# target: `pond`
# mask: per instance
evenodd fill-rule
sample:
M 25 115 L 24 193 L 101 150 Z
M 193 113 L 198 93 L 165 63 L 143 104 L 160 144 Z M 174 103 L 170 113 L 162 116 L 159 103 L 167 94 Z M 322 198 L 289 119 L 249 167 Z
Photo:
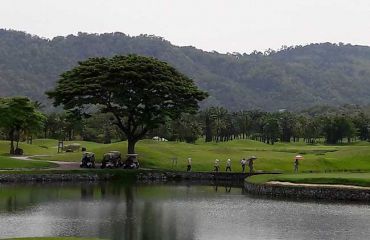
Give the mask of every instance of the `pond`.
M 106 239 L 145 240 L 182 240 L 267 239 L 367 239 L 370 234 L 370 209 L 368 205 L 339 203 L 296 201 L 264 199 L 250 196 L 244 193 L 241 187 L 175 184 L 147 184 L 131 184 L 105 183 L 91 184 L 78 184 L 8 185 L 0 185 L 0 238 L 35 236 L 71 236 L 98 237 Z

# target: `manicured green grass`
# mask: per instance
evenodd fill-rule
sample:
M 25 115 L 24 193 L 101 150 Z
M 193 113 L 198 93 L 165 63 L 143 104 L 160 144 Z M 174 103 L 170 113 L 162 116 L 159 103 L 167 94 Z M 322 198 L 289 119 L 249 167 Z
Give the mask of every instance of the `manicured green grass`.
M 45 154 L 50 154 L 55 153 L 56 149 L 57 148 L 53 149 L 47 148 L 40 146 L 37 144 L 29 145 L 31 144 L 20 143 L 19 147 L 23 149 L 25 154 L 26 155 Z M 10 146 L 9 141 L 0 141 L 0 155 L 9 155 L 9 150 Z
M 36 169 L 45 168 L 56 167 L 57 165 L 52 163 L 41 161 L 27 161 L 15 159 L 13 159 L 9 157 L 4 156 L 0 156 L 0 169 Z
M 269 181 L 277 181 L 297 183 L 301 183 L 324 184 L 334 184 L 349 185 L 366 186 L 366 187 L 370 186 L 370 173 L 303 173 L 301 174 L 270 174 L 258 175 L 247 178 L 247 181 L 252 183 L 261 184 L 265 183 Z
M 176 142 L 158 142 L 150 140 L 143 140 L 138 143 L 136 149 L 139 154 L 139 158 L 142 166 L 147 168 L 162 169 L 172 169 L 172 158 L 177 157 L 177 165 L 173 170 L 185 170 L 188 156 L 192 158 L 193 168 L 194 171 L 212 171 L 214 161 L 217 157 L 221 162 L 221 170 L 224 170 L 227 158 L 232 158 L 232 167 L 233 171 L 241 171 L 240 160 L 242 157 L 246 157 L 254 155 L 259 158 L 255 161 L 255 170 L 271 171 L 288 173 L 293 171 L 293 159 L 296 154 L 302 154 L 305 159 L 300 161 L 299 172 L 364 171 L 370 171 L 370 143 L 366 142 L 360 142 L 333 146 L 320 144 L 316 145 L 310 145 L 302 142 L 296 143 L 278 143 L 274 145 L 270 145 L 255 141 L 249 140 L 237 140 L 221 143 L 205 143 L 201 139 L 195 144 L 191 144 Z M 79 162 L 81 158 L 81 152 L 71 153 L 57 153 L 57 141 L 49 139 L 34 140 L 32 145 L 22 143 L 20 147 L 24 149 L 26 155 L 49 155 L 45 157 L 35 157 L 42 160 L 71 161 Z M 71 141 L 80 144 L 96 154 L 97 162 L 101 161 L 103 154 L 111 150 L 116 150 L 121 151 L 123 155 L 126 153 L 127 146 L 127 142 L 121 142 L 109 144 L 103 144 L 88 142 Z M 7 154 L 9 143 L 4 141 L 0 141 L 0 155 Z
M 239 162 L 242 157 L 247 157 L 253 155 L 257 155 L 259 159 L 256 162 L 256 168 L 277 171 L 286 171 L 292 169 L 292 159 L 294 155 L 300 152 L 315 156 L 329 151 L 336 151 L 335 147 L 319 146 L 314 147 L 310 146 L 291 145 L 272 146 L 258 142 L 249 140 L 239 141 L 234 141 L 226 143 L 204 143 L 190 144 L 175 142 L 157 142 L 150 140 L 144 140 L 138 143 L 137 148 L 142 165 L 146 167 L 152 168 L 171 169 L 172 165 L 171 158 L 177 157 L 178 161 L 176 169 L 181 170 L 186 169 L 186 159 L 191 156 L 193 160 L 193 169 L 199 171 L 211 171 L 213 168 L 213 163 L 216 158 L 221 159 L 221 165 L 225 164 L 227 158 L 233 159 L 233 168 L 237 171 L 242 170 Z M 89 144 L 88 151 L 94 152 L 98 161 L 102 159 L 103 154 L 111 150 L 118 150 L 125 154 L 127 146 L 126 141 L 107 145 L 97 144 Z M 80 161 L 81 157 L 81 152 L 73 153 L 54 154 L 47 157 L 38 157 L 38 159 L 44 159 L 62 161 Z M 303 147 L 306 149 L 302 152 Z

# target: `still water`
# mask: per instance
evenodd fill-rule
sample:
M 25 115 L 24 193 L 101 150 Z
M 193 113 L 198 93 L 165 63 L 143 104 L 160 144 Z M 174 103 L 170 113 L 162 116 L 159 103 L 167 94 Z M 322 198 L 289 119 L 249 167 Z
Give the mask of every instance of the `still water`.
M 14 237 L 47 236 L 66 236 L 99 237 L 104 239 L 145 240 L 176 240 L 277 239 L 369 239 L 370 233 L 370 209 L 368 205 L 360 205 L 339 203 L 275 200 L 252 197 L 244 193 L 241 187 L 189 185 L 137 185 L 104 183 L 100 184 L 72 184 L 37 185 L 0 185 L 0 238 Z

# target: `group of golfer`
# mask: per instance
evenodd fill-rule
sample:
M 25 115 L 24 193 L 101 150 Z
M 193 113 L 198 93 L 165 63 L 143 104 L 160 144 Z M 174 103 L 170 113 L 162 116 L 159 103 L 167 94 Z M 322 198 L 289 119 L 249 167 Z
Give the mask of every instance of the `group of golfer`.
M 245 168 L 247 164 L 249 168 L 249 172 L 251 175 L 254 171 L 254 166 L 253 168 L 254 162 L 254 160 L 258 159 L 254 156 L 252 156 L 246 160 L 245 158 L 241 159 L 240 163 L 242 168 L 242 173 L 245 173 Z M 294 164 L 294 173 L 298 173 L 299 161 L 300 160 L 304 158 L 300 155 L 298 155 L 295 157 Z M 214 163 L 214 172 L 219 172 L 220 170 L 220 160 L 218 159 L 216 159 Z M 229 171 L 231 172 L 232 171 L 231 166 L 231 160 L 229 157 L 226 162 L 226 167 L 225 171 L 227 172 Z M 192 168 L 192 159 L 190 158 L 188 158 L 187 167 L 187 171 L 190 172 Z
M 253 164 L 254 166 L 254 160 L 257 159 L 255 156 L 253 156 L 247 159 L 245 158 L 242 158 L 240 162 L 242 169 L 242 173 L 245 173 L 246 164 L 249 168 L 249 173 L 253 173 L 254 169 Z M 220 160 L 218 159 L 216 159 L 214 163 L 214 172 L 219 172 L 220 170 Z M 225 170 L 226 172 L 230 171 L 230 172 L 232 171 L 231 166 L 231 160 L 229 157 L 226 162 L 226 166 Z M 190 172 L 192 168 L 192 159 L 190 158 L 188 158 L 187 167 L 187 171 Z

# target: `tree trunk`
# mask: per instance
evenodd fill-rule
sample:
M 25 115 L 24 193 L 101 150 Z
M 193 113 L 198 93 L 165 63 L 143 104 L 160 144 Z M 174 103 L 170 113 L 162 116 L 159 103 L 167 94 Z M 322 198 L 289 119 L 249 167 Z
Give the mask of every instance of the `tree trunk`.
M 14 145 L 14 131 L 13 129 L 9 132 L 10 144 L 10 152 L 8 152 L 12 155 L 14 155 L 15 150 Z
M 211 142 L 212 140 L 212 136 L 211 121 L 209 117 L 206 117 L 205 126 L 206 124 L 205 131 L 205 136 L 206 134 L 205 141 L 207 142 Z
M 71 132 L 74 130 L 69 130 L 68 133 L 68 140 L 71 141 L 72 141 L 72 137 L 73 133 Z
M 127 153 L 130 154 L 135 154 L 135 146 L 137 141 L 129 139 L 128 140 L 128 148 Z
M 16 145 L 16 149 L 20 148 L 19 147 L 20 135 L 20 131 L 18 128 L 17 132 Z

